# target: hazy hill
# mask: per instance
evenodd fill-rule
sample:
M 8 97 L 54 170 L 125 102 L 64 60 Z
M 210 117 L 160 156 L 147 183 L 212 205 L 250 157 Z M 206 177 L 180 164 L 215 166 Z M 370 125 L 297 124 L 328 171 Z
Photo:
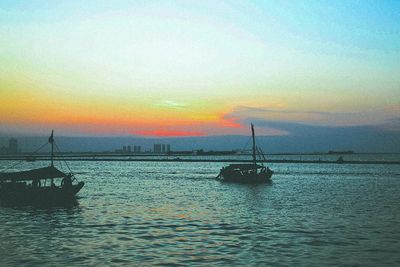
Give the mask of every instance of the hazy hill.
M 334 132 L 331 128 L 320 127 L 310 131 L 307 129 L 297 129 L 296 133 L 285 136 L 258 136 L 257 141 L 260 147 L 267 153 L 294 152 L 325 152 L 331 150 L 353 150 L 357 152 L 400 152 L 400 136 L 398 132 L 392 131 L 388 131 L 384 132 L 373 129 L 368 129 L 361 127 L 355 127 L 335 128 Z M 128 137 L 74 137 L 56 136 L 56 140 L 60 148 L 64 152 L 82 152 L 91 151 L 95 152 L 112 151 L 116 149 L 121 149 L 125 145 L 138 145 L 142 146 L 142 151 L 145 150 L 153 149 L 153 144 L 158 143 L 171 144 L 171 150 L 194 150 L 198 149 L 211 150 L 251 149 L 251 140 L 249 136 L 244 136 L 232 135 L 230 136 L 214 136 L 192 137 L 166 138 L 146 138 L 134 136 Z M 0 136 L 0 146 L 7 146 L 9 137 L 14 137 L 18 138 L 19 146 L 23 152 L 27 152 L 34 151 L 47 141 L 48 136 L 12 136 L 4 134 Z

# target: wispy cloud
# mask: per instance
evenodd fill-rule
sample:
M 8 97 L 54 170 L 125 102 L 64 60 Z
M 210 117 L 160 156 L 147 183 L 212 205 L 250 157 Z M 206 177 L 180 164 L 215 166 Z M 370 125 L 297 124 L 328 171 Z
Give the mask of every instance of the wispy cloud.
M 289 110 L 271 109 L 259 107 L 254 107 L 238 106 L 231 113 L 226 116 L 227 119 L 236 118 L 237 122 L 248 120 L 249 118 L 258 119 L 269 121 L 282 121 L 321 126 L 359 126 L 368 125 L 377 126 L 387 124 L 394 124 L 393 119 L 397 117 L 398 113 L 396 108 L 385 108 L 387 107 L 373 109 L 361 112 L 330 112 L 307 110 Z
M 188 104 L 180 102 L 172 101 L 174 100 L 165 100 L 161 102 L 155 104 L 155 106 L 167 108 L 174 109 L 183 109 L 189 106 Z

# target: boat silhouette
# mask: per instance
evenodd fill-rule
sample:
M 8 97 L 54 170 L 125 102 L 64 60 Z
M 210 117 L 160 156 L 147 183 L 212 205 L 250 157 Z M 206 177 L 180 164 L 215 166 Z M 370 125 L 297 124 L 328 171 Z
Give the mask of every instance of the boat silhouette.
M 69 168 L 70 173 L 65 173 L 61 171 L 54 166 L 54 133 L 53 130 L 48 140 L 51 145 L 51 159 L 50 166 L 18 172 L 4 172 L 0 173 L 0 203 L 3 205 L 27 205 L 42 204 L 46 205 L 61 204 L 66 204 L 75 201 L 76 194 L 81 190 L 84 185 L 84 182 L 77 182 L 75 176 Z M 46 182 L 50 179 L 50 183 Z M 56 183 L 60 184 L 57 187 Z
M 272 181 L 271 178 L 273 174 L 273 171 L 267 167 L 261 162 L 257 162 L 257 155 L 261 157 L 265 160 L 265 157 L 260 148 L 256 146 L 254 129 L 254 125 L 251 123 L 252 139 L 253 144 L 252 149 L 252 163 L 231 164 L 225 167 L 222 167 L 217 177 L 221 181 L 225 182 L 248 183 L 268 183 Z

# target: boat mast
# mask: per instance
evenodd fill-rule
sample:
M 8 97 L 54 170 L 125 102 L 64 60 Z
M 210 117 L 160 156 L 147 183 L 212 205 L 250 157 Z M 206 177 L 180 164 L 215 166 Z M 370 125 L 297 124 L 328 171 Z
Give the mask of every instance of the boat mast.
M 54 150 L 53 146 L 54 146 L 52 141 L 51 146 L 52 144 L 51 158 L 51 165 L 53 168 L 54 163 L 53 165 Z
M 48 142 L 51 143 L 51 167 L 55 166 L 53 165 L 54 151 L 54 140 L 53 136 L 54 130 L 52 130 L 51 136 L 49 138 Z
M 254 127 L 252 123 L 251 125 L 252 134 L 253 148 L 253 154 L 252 152 L 253 159 L 253 163 L 256 164 L 256 147 L 255 140 Z

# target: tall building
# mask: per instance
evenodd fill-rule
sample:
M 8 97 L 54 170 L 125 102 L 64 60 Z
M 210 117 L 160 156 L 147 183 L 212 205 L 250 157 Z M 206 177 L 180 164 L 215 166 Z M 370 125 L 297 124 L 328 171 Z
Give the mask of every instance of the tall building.
M 134 148 L 134 153 L 141 153 L 141 146 L 135 145 Z
M 131 146 L 129 144 L 127 147 L 127 152 L 130 153 L 131 153 Z
M 155 153 L 161 153 L 162 152 L 162 148 L 161 144 L 154 144 L 153 151 Z
M 18 152 L 18 143 L 17 139 L 13 138 L 12 137 L 9 141 L 9 145 L 8 152 L 10 154 L 17 154 Z
M 170 151 L 170 144 L 154 144 L 154 147 L 153 152 L 156 153 L 160 153 L 158 154 L 165 153 L 169 153 Z

